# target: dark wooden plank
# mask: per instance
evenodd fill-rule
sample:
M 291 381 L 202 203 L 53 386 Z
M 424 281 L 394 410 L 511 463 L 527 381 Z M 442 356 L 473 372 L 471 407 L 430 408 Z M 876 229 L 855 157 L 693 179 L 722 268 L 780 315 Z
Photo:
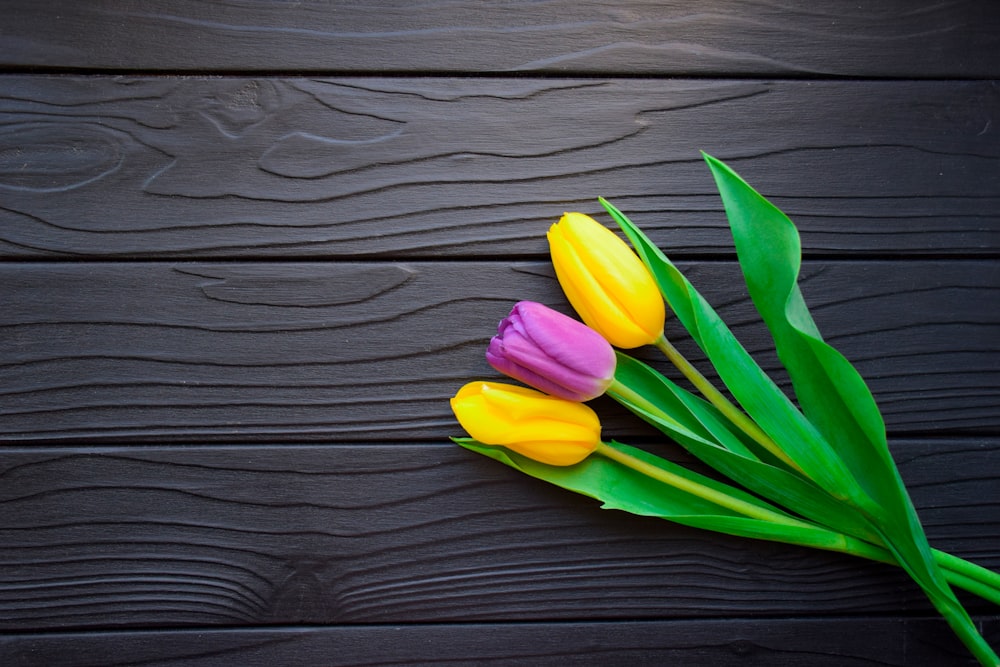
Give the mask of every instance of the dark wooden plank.
M 0 440 L 10 443 L 111 438 L 125 440 L 221 438 L 242 441 L 259 438 L 378 439 L 445 438 L 457 430 L 446 400 L 464 383 L 475 378 L 497 378 L 482 356 L 497 323 L 518 299 L 533 299 L 569 311 L 548 264 L 495 262 L 297 263 L 12 263 L 0 265 L 0 368 Z M 1000 386 L 1000 265 L 991 261 L 815 262 L 805 266 L 802 286 L 825 336 L 855 362 L 870 383 L 893 433 L 995 432 L 1000 421 L 996 387 Z M 746 346 L 772 371 L 766 334 L 754 315 L 734 262 L 685 264 L 690 278 L 719 309 Z M 645 432 L 635 419 L 624 420 L 612 409 L 605 429 L 621 436 Z M 697 360 L 680 327 L 669 321 L 667 334 Z
M 10 635 L 0 637 L 0 660 L 21 667 L 110 667 L 138 665 L 150 667 L 178 665 L 205 666 L 272 667 L 276 665 L 470 665 L 522 665 L 559 667 L 566 664 L 600 667 L 634 667 L 638 665 L 709 665 L 717 667 L 873 666 L 928 667 L 975 665 L 940 622 L 923 619 L 746 619 L 662 621 L 648 622 L 476 624 L 406 626 L 277 628 L 248 631 L 205 630 L 173 632 L 107 632 L 90 634 Z M 995 644 L 1000 638 L 1000 621 L 991 617 L 981 622 L 983 634 Z
M 934 614 L 932 607 L 898 569 L 837 554 L 724 536 L 618 512 L 600 510 L 596 501 L 544 484 L 455 445 L 390 443 L 383 445 L 305 445 L 42 448 L 0 448 L 0 629 L 11 631 L 69 628 L 224 626 L 253 626 L 262 624 L 446 622 L 764 616 L 835 616 L 865 614 Z M 1000 568 L 999 439 L 894 441 L 893 450 L 933 545 L 994 569 Z M 969 610 L 994 615 L 996 608 L 969 596 Z M 651 450 L 684 461 L 674 447 L 646 445 Z
M 953 2 L 889 0 L 866 6 L 845 0 L 821 3 L 724 0 L 697 9 L 684 0 L 579 2 L 570 1 L 465 3 L 437 1 L 417 3 L 290 3 L 276 1 L 209 3 L 171 0 L 82 2 L 7 0 L 0 40 L 0 66 L 145 70 L 195 70 L 487 72 L 579 72 L 639 74 L 924 77 L 996 77 L 1000 71 L 996 51 L 1000 43 L 1000 13 L 990 0 L 960 0 Z
M 8 256 L 93 257 L 295 257 L 543 255 L 543 231 L 565 210 L 598 211 L 597 195 L 611 198 L 673 253 L 726 253 L 731 244 L 715 186 L 699 155 L 700 148 L 727 160 L 795 219 L 803 231 L 806 252 L 865 254 L 995 254 L 1000 246 L 1000 134 L 993 125 L 1000 112 L 1000 91 L 993 82 L 780 82 L 723 80 L 403 79 L 297 79 L 8 76 L 0 79 L 0 254 Z

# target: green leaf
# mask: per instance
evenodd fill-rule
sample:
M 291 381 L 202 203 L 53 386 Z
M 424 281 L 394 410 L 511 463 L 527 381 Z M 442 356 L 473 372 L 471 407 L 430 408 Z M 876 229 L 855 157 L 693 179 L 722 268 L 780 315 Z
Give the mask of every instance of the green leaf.
M 805 303 L 797 283 L 801 264 L 801 247 L 798 232 L 788 217 L 758 193 L 726 165 L 706 154 L 706 159 L 717 183 L 731 227 L 740 263 L 751 298 L 771 333 L 780 359 L 787 369 L 800 405 L 806 416 L 834 447 L 858 481 L 877 502 L 897 504 L 898 485 L 886 442 L 884 423 L 870 391 L 853 366 L 836 350 L 824 342 Z
M 798 286 L 802 250 L 798 233 L 792 221 L 720 160 L 704 155 L 718 186 L 734 238 L 739 260 L 753 302 L 771 332 L 779 357 L 788 371 L 796 396 L 807 418 L 840 457 L 852 478 L 878 506 L 870 515 L 889 549 L 968 645 L 981 656 L 996 660 L 944 579 L 887 446 L 884 424 L 871 392 L 849 361 L 823 340 Z
M 615 380 L 608 392 L 610 396 L 668 436 L 705 463 L 740 485 L 793 512 L 841 532 L 876 543 L 881 539 L 862 514 L 835 499 L 812 482 L 789 470 L 776 460 L 762 461 L 742 441 L 735 439 L 725 419 L 714 406 L 679 386 L 651 367 L 619 351 Z M 734 441 L 740 444 L 732 448 Z
M 763 458 L 775 460 L 770 454 L 751 441 L 747 442 L 712 405 L 678 386 L 653 368 L 620 351 L 616 351 L 615 381 L 608 390 L 609 394 L 627 405 L 637 405 L 639 400 L 645 399 L 654 403 L 665 427 L 670 428 L 670 437 L 679 436 L 701 439 L 748 458 L 756 460 Z M 628 396 L 622 395 L 627 388 Z
M 872 508 L 874 504 L 829 443 L 756 363 L 712 307 L 668 258 L 620 211 L 602 198 L 602 204 L 620 226 L 653 276 L 665 300 L 678 319 L 706 355 L 733 396 L 753 420 L 798 464 L 808 477 L 833 496 L 850 498 L 855 506 Z
M 856 479 L 852 470 L 823 435 L 791 402 L 758 366 L 707 302 L 656 246 L 622 213 L 603 199 L 602 203 L 630 239 L 640 257 L 652 273 L 665 299 L 683 325 L 705 353 L 732 394 L 754 420 L 802 469 L 808 477 L 834 498 L 848 500 L 842 515 L 854 523 L 853 511 L 859 510 L 887 546 L 957 631 L 968 631 L 968 618 L 940 572 L 915 514 L 907 502 L 901 507 L 899 494 L 879 493 L 879 501 L 874 500 L 868 490 L 875 488 L 885 491 L 886 484 L 863 485 Z
M 545 465 L 500 447 L 489 446 L 467 438 L 452 438 L 455 442 L 466 448 L 483 454 L 539 479 L 602 501 L 604 509 L 617 509 L 640 515 L 662 518 L 683 525 L 737 536 L 774 541 L 850 554 L 882 562 L 897 563 L 893 554 L 873 545 L 816 525 L 804 524 L 798 521 L 783 522 L 781 511 L 741 491 L 694 473 L 663 459 L 619 443 L 610 443 L 605 446 L 696 482 L 768 512 L 774 512 L 778 520 L 767 520 L 749 517 L 652 479 L 610 458 L 594 454 L 575 466 L 559 467 Z M 926 588 L 929 597 L 954 630 L 984 665 L 998 663 L 995 654 L 979 633 L 966 612 L 945 585 L 943 589 L 935 587 Z
M 744 537 L 761 539 L 849 553 L 856 547 L 854 542 L 842 535 L 819 526 L 797 522 L 786 524 L 748 517 L 722 506 L 652 479 L 618 462 L 600 455 L 593 455 L 576 465 L 561 467 L 543 464 L 501 447 L 483 444 L 468 438 L 452 438 L 457 444 L 494 459 L 524 473 L 555 485 L 602 501 L 604 509 L 617 509 L 644 516 L 656 517 L 693 527 Z M 639 449 L 612 441 L 608 446 L 662 469 L 779 515 L 789 516 L 779 509 L 741 490 L 698 474 L 683 467 Z

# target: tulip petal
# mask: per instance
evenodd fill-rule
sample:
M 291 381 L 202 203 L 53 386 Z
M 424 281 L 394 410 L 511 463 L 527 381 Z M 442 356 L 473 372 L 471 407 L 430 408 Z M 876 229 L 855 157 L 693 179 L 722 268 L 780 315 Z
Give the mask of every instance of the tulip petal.
M 515 367 L 522 369 L 543 383 L 558 386 L 571 393 L 577 393 L 577 389 L 592 389 L 602 381 L 606 384 L 609 376 L 598 378 L 580 373 L 562 363 L 557 359 L 545 354 L 529 340 L 521 337 L 515 337 L 500 342 L 504 356 L 512 362 Z
M 558 278 L 568 298 L 583 320 L 617 347 L 632 348 L 652 343 L 662 335 L 665 308 L 657 286 L 640 260 L 616 234 L 588 216 L 578 213 L 566 213 L 549 231 L 548 237 L 553 264 Z
M 603 270 L 594 274 L 595 278 L 624 311 L 636 321 L 641 321 L 645 314 L 645 310 L 633 311 L 631 307 L 645 298 L 650 291 L 656 291 L 656 287 L 646 269 L 627 245 L 613 232 L 588 216 L 566 213 L 566 236 L 578 253 L 582 262 L 590 266 L 601 266 Z
M 568 299 L 582 319 L 611 343 L 619 347 L 630 348 L 646 344 L 644 332 L 633 325 L 618 303 L 609 298 L 603 288 L 591 274 L 574 247 L 567 243 L 561 233 L 550 233 L 550 253 L 557 277 Z
M 546 362 L 552 364 L 551 360 L 542 359 L 537 363 L 531 363 L 531 359 L 522 359 L 522 363 L 518 363 L 508 346 L 498 353 L 492 352 L 494 346 L 491 342 L 491 348 L 486 355 L 487 360 L 494 369 L 510 377 L 546 393 L 573 401 L 587 401 L 603 394 L 609 382 L 588 378 L 574 377 L 572 381 L 565 379 L 566 369 L 553 363 L 556 369 L 544 374 L 542 368 Z
M 500 383 L 473 382 L 463 386 L 451 401 L 452 409 L 463 427 L 475 440 L 485 443 L 504 446 L 537 460 L 555 465 L 570 465 L 581 460 L 595 450 L 600 440 L 600 422 L 595 412 L 583 404 L 553 397 L 534 390 Z
M 598 378 L 610 378 L 613 374 L 616 362 L 614 352 L 601 335 L 592 329 L 561 313 L 536 302 L 521 302 L 515 306 L 523 325 L 523 329 L 533 343 L 547 355 L 572 370 Z
M 544 392 L 575 401 L 587 401 L 602 395 L 612 381 L 616 360 L 613 349 L 603 337 L 582 323 L 539 303 L 523 301 L 515 304 L 509 315 L 500 322 L 497 329 L 498 334 L 491 339 L 486 354 L 487 361 L 494 369 Z
M 593 447 L 584 442 L 578 443 L 566 443 L 558 449 L 551 447 L 551 443 L 543 441 L 541 442 L 523 442 L 507 447 L 517 453 L 539 462 L 555 466 L 567 466 L 576 464 L 588 457 L 593 451 Z

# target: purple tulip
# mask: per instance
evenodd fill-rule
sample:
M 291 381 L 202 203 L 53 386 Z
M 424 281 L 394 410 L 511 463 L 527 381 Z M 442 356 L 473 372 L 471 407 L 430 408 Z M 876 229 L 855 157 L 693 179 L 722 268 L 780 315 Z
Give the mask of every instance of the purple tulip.
M 500 322 L 497 335 L 491 340 L 485 357 L 494 369 L 546 393 L 575 401 L 587 401 L 603 394 L 612 381 L 616 365 L 616 357 L 611 345 L 599 334 L 582 323 L 537 302 L 521 301 L 514 306 L 509 316 Z

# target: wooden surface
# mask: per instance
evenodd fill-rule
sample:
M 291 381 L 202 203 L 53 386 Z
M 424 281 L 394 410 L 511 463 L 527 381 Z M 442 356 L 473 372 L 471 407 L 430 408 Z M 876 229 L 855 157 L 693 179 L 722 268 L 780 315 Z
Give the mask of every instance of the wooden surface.
M 787 81 L 715 79 L 369 78 L 54 76 L 10 76 L 0 94 L 0 135 L 11 148 L 1 156 L 0 246 L 9 256 L 48 257 L 451 257 L 544 256 L 544 229 L 565 209 L 597 213 L 597 195 L 610 197 L 673 253 L 730 254 L 730 241 L 717 192 L 698 151 L 702 149 L 728 162 L 787 211 L 801 227 L 810 253 L 987 255 L 1000 246 L 1000 143 L 994 139 L 1000 90 L 995 81 Z
M 635 74 L 926 77 L 995 77 L 1000 67 L 995 55 L 1000 39 L 995 29 L 1000 9 L 988 0 L 917 1 L 895 0 L 860 5 L 852 0 L 812 3 L 800 1 L 724 0 L 695 4 L 683 0 L 606 2 L 563 0 L 480 2 L 433 0 L 425 2 L 286 2 L 241 0 L 209 5 L 191 0 L 106 0 L 99 2 L 5 0 L 4 38 L 7 46 L 1 62 L 7 66 L 170 71 L 359 71 L 479 73 L 494 72 Z
M 972 660 L 901 572 L 841 556 L 726 537 L 602 510 L 592 501 L 547 486 L 448 443 L 459 432 L 446 401 L 468 379 L 494 376 L 481 355 L 497 321 L 521 297 L 569 310 L 547 263 L 544 231 L 565 209 L 598 213 L 597 195 L 611 198 L 671 254 L 769 370 L 777 367 L 740 281 L 718 196 L 699 149 L 725 159 L 800 224 L 806 256 L 802 288 L 824 334 L 859 366 L 887 417 L 891 446 L 933 545 L 1000 571 L 1000 5 L 992 2 L 712 2 L 500 2 L 360 3 L 0 2 L 0 583 L 0 665 L 655 664 L 714 665 L 968 665 Z M 606 401 L 597 400 L 607 433 L 684 461 L 684 455 Z M 963 596 L 991 644 L 1000 646 L 997 607 Z M 691 351 L 672 322 L 667 333 Z
M 495 376 L 482 355 L 497 322 L 519 298 L 539 300 L 568 310 L 549 263 L 491 260 L 478 262 L 64 262 L 8 262 L 0 267 L 7 306 L 0 314 L 0 351 L 5 377 L 0 416 L 0 442 L 177 439 L 261 440 L 277 437 L 374 441 L 399 438 L 446 439 L 456 427 L 447 402 L 459 386 L 476 376 Z M 890 429 L 899 434 L 950 434 L 957 430 L 988 433 L 1000 420 L 997 388 L 1000 384 L 1000 267 L 994 260 L 812 261 L 801 280 L 824 334 L 857 364 L 877 395 Z M 680 265 L 729 322 L 749 350 L 769 360 L 766 331 L 756 318 L 734 261 L 686 262 Z M 625 435 L 645 432 L 634 418 L 617 421 L 612 432 Z M 698 354 L 673 321 L 667 330 L 693 356 Z

